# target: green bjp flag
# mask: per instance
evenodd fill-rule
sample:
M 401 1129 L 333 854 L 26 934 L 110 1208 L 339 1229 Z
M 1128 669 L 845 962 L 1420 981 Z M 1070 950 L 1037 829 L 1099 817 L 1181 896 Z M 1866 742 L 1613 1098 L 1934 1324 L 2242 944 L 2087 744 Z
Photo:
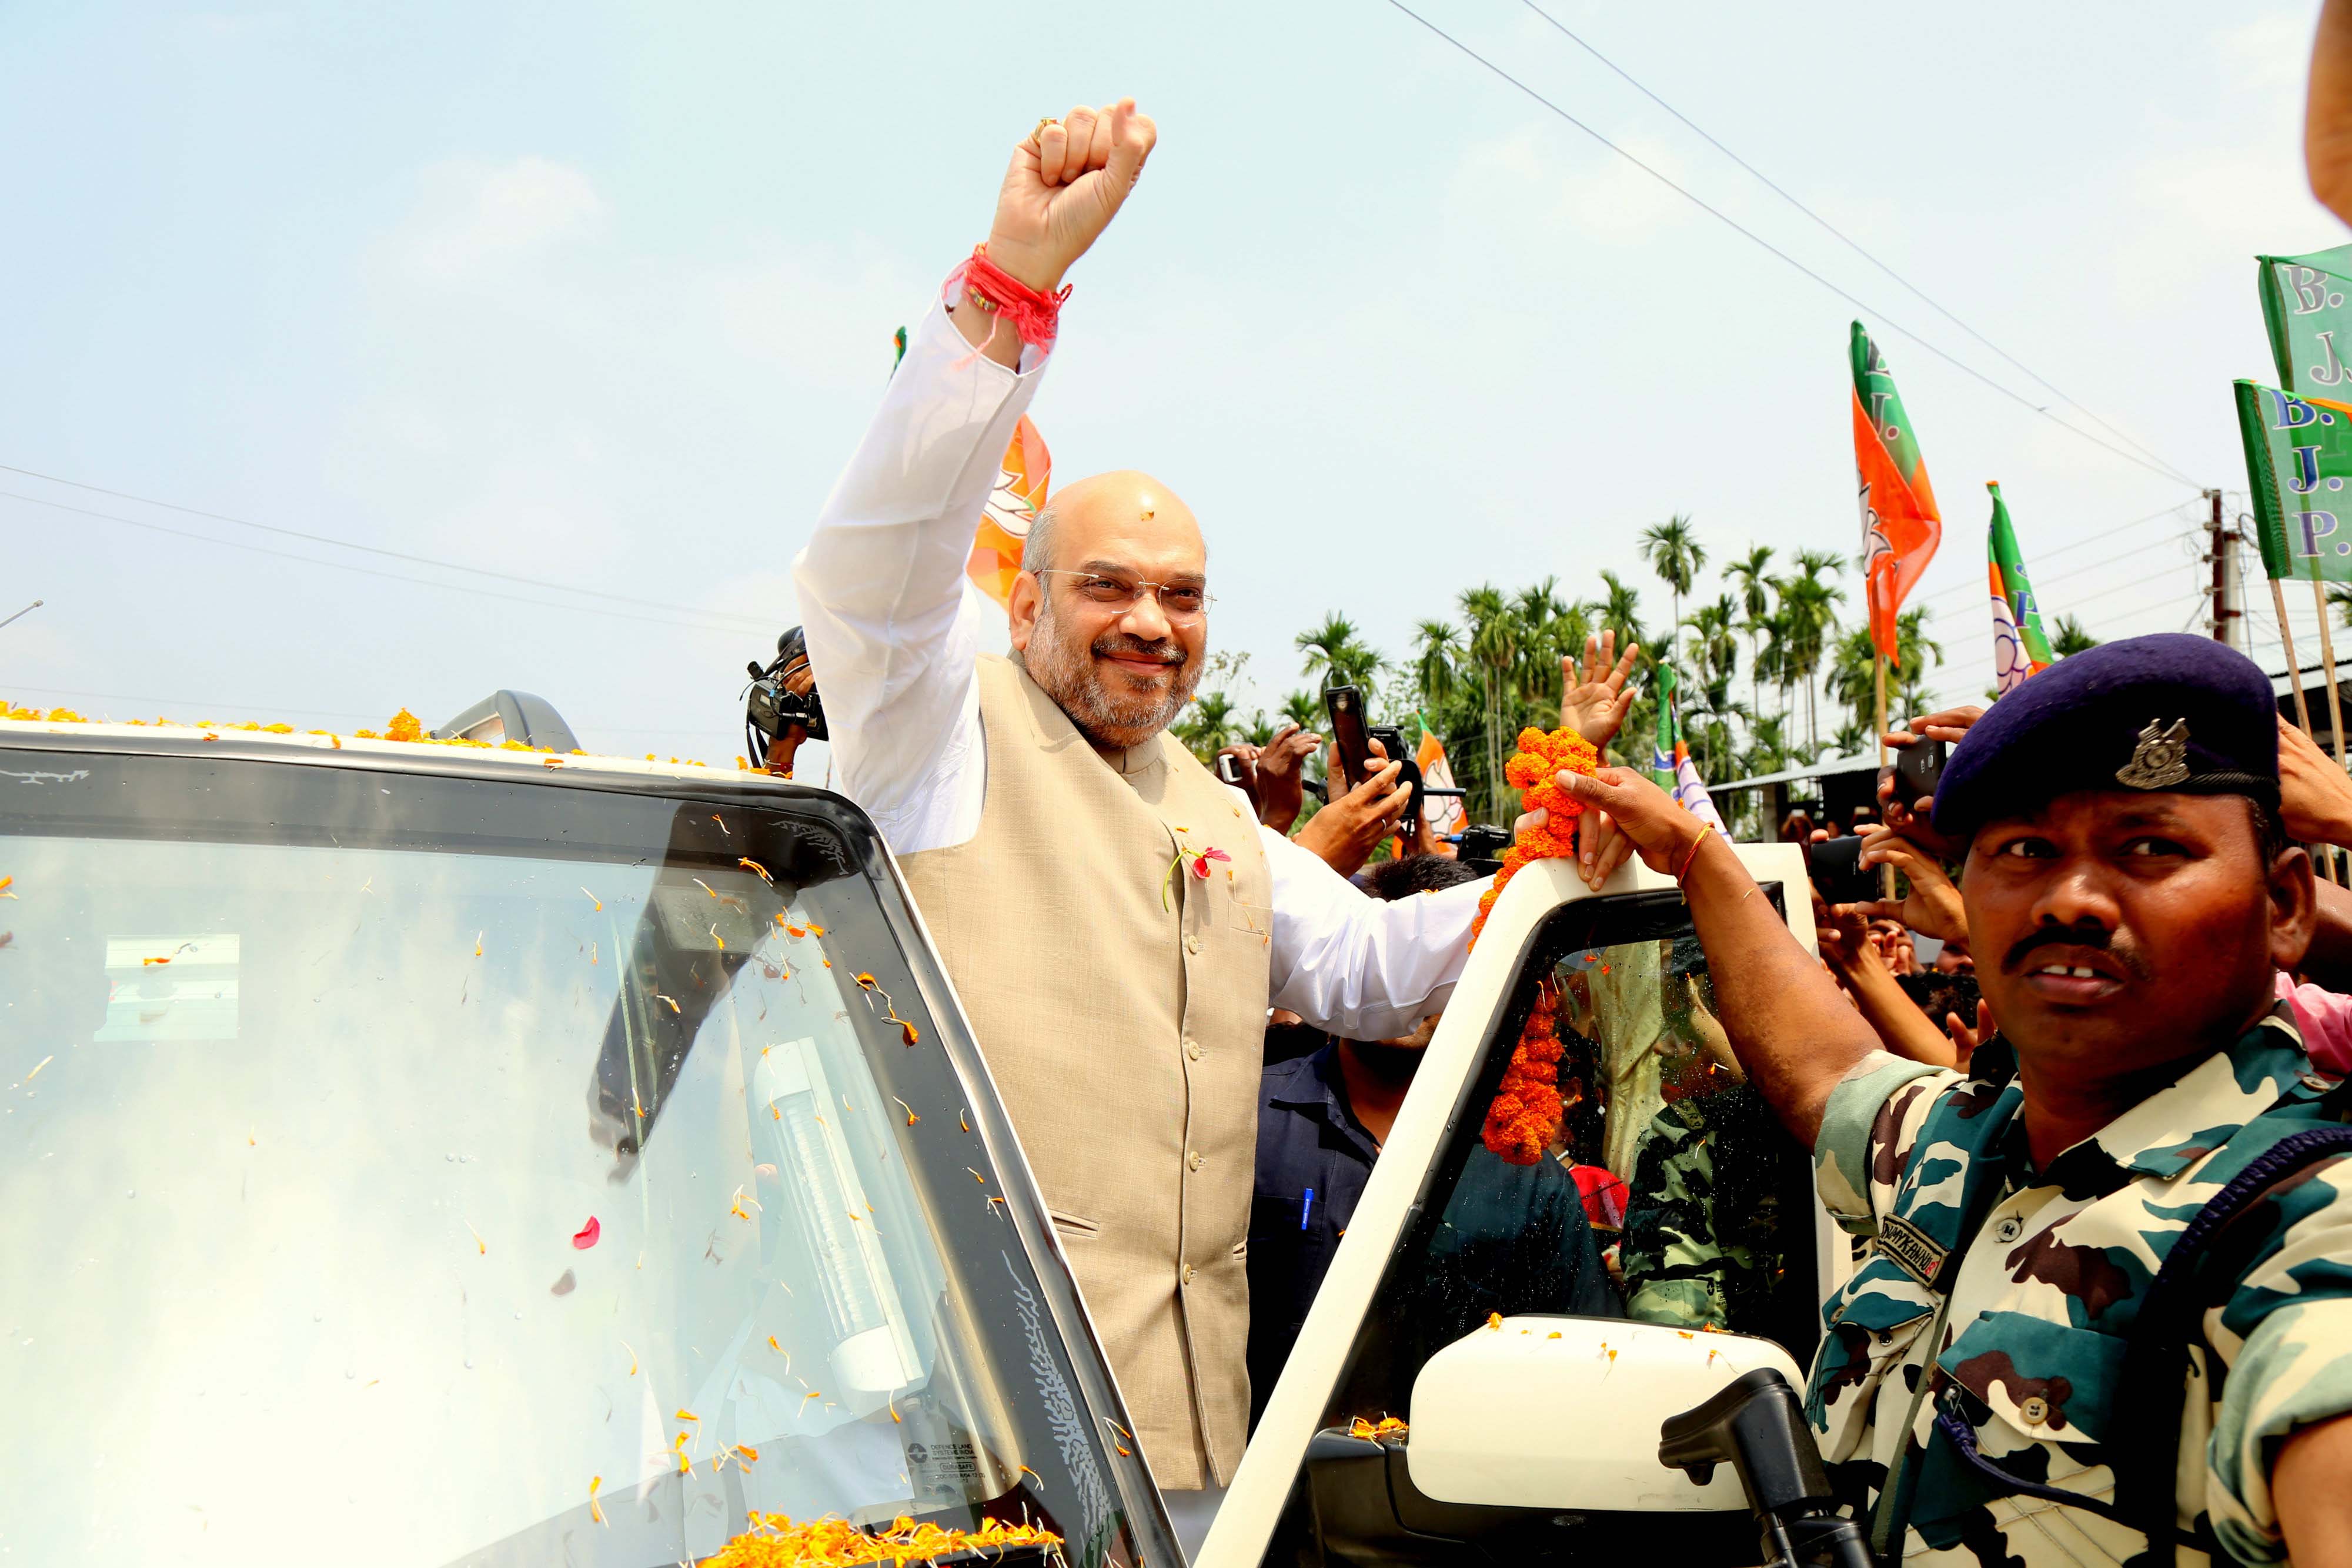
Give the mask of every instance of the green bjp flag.
M 1660 664 L 1652 691 L 1657 706 L 1655 744 L 1651 766 L 1654 780 L 1670 791 L 1675 789 L 1676 763 L 1679 737 L 1674 702 L 1676 680 L 1672 665 Z
M 2236 404 L 2247 463 L 2258 542 L 2269 578 L 2352 582 L 2352 528 L 2344 524 L 2352 496 L 2345 487 L 2352 476 L 2352 404 L 2302 397 L 2243 380 L 2234 382 Z
M 2302 256 L 2258 257 L 2260 291 L 2268 334 L 2283 387 L 2308 393 L 2347 390 L 2347 372 L 2344 359 L 2352 352 L 2352 246 Z
M 2030 676 L 2056 662 L 2045 635 L 2006 507 L 1997 481 L 1987 485 L 1993 505 L 1989 534 L 1989 577 L 1994 642 L 1995 684 L 1997 694 L 2005 695 Z

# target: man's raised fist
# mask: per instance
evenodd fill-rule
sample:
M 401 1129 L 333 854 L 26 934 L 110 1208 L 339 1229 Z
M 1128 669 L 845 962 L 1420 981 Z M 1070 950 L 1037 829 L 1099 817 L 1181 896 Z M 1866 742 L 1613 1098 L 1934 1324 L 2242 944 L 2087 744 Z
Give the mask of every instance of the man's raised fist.
M 1156 141 L 1156 125 L 1129 98 L 1102 108 L 1075 107 L 1061 120 L 1044 123 L 1016 148 L 1002 187 L 988 245 L 989 259 L 1020 282 L 1043 291 L 1057 287 L 1066 268 L 1090 247 L 1126 200 Z

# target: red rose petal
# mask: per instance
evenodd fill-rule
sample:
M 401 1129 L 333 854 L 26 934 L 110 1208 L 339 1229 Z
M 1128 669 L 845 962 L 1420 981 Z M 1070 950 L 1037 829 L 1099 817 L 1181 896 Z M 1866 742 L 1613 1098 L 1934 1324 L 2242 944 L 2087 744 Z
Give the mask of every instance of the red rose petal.
M 583 1228 L 572 1236 L 572 1244 L 577 1249 L 585 1250 L 596 1245 L 601 1236 L 601 1224 L 593 1215 Z

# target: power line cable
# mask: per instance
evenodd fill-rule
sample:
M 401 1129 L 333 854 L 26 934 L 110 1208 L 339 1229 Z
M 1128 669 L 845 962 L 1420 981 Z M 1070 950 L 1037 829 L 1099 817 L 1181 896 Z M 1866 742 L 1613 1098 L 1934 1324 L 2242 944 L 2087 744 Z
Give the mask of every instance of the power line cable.
M 572 585 L 562 582 L 377 547 L 322 535 L 258 522 L 110 488 L 0 463 L 0 470 L 115 498 L 321 545 L 521 585 L 695 616 L 717 615 L 758 625 L 766 623 L 761 617 L 677 604 Z
M 2133 464 L 2174 481 L 2199 489 L 2196 482 L 2159 463 L 2153 462 L 2074 425 L 1963 361 L 1885 314 L 1767 240 L 1607 137 L 1399 0 L 1386 0 L 1392 6 L 1519 91 L 1738 234 L 1864 314 L 2009 400 L 2051 421 L 2061 428 Z
M 2150 449 L 2101 416 L 1981 334 L 1697 124 L 1531 0 L 1520 0 L 1525 6 L 1792 206 L 1958 328 L 2018 370 L 2185 483 L 2188 477 Z
M 2046 561 L 2177 512 L 2188 503 L 2182 502 L 2048 550 L 2035 549 L 2034 560 Z M 1966 592 L 1980 591 L 1970 582 L 1952 586 L 1924 596 L 1921 602 L 1931 602 Z M 2186 532 L 2192 533 L 2200 530 L 2193 527 Z M 2043 584 L 2036 583 L 2037 592 Z M 2169 538 L 2155 543 L 2168 542 Z
M 2110 570 L 2114 562 L 2102 561 L 2034 582 L 2033 587 L 2037 603 L 2048 589 L 2094 573 Z M 1919 601 L 1923 605 L 1932 604 L 1961 593 L 1973 592 L 1981 597 L 1989 595 L 1989 590 L 1971 584 L 1963 584 L 1924 598 Z M 2150 543 L 2146 548 L 2152 548 L 2192 538 L 2202 530 L 2191 528 Z
M 422 579 L 349 563 L 323 560 L 292 552 L 225 539 L 139 519 L 125 517 L 13 492 L 0 491 L 0 498 L 21 501 L 100 520 L 103 520 L 224 548 L 299 562 L 307 565 L 558 611 L 572 614 L 594 614 L 731 637 L 750 634 L 746 629 L 709 622 L 690 622 L 638 614 L 598 606 L 555 602 L 455 583 Z

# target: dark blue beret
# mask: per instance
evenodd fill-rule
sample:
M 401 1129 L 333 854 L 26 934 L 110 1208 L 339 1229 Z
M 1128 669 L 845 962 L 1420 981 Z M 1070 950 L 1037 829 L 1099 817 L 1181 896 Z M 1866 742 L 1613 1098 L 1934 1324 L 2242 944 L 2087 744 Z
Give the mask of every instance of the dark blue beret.
M 2277 709 L 2270 679 L 2247 656 L 2211 639 L 2183 633 L 2159 633 L 2108 643 L 2061 660 L 1994 703 L 1951 752 L 1935 792 L 1933 821 L 1937 831 L 1963 841 L 1987 821 L 2034 809 L 2058 796 L 2077 791 L 2125 789 L 2245 795 L 2275 806 L 2279 791 Z

